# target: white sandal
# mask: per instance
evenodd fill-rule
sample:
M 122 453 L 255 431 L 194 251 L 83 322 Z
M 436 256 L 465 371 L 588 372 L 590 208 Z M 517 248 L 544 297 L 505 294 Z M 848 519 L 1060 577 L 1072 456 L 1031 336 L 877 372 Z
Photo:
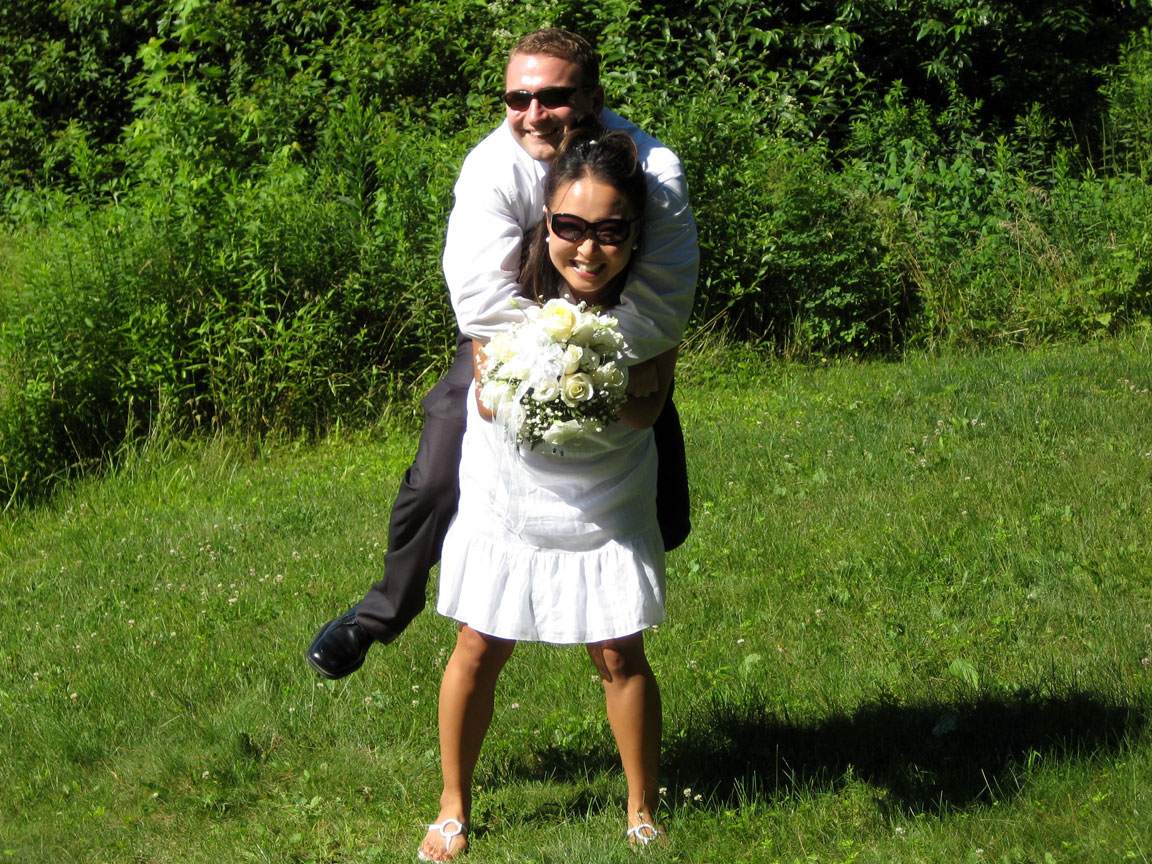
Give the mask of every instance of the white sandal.
M 466 829 L 463 822 L 454 818 L 449 818 L 438 824 L 432 824 L 428 826 L 428 831 L 438 831 L 445 842 L 444 858 L 432 858 L 425 854 L 422 849 L 418 849 L 418 860 L 423 862 L 452 861 L 457 856 L 451 855 L 452 840 L 458 836 L 465 835 Z M 455 824 L 455 829 L 450 831 L 445 829 L 451 824 Z
M 642 822 L 626 830 L 626 835 L 629 841 L 642 846 L 646 846 L 657 841 L 664 836 L 664 832 L 651 823 L 646 822 Z

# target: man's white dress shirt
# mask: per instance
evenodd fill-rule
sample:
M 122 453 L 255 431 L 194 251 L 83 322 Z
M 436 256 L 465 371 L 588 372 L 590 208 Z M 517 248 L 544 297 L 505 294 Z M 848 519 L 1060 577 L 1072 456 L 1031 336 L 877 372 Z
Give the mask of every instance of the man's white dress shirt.
M 459 328 L 466 336 L 487 341 L 499 330 L 523 317 L 511 300 L 518 294 L 517 280 L 523 236 L 543 219 L 543 180 L 549 165 L 532 158 L 516 141 L 506 120 L 467 155 L 454 188 L 455 203 L 449 219 L 443 266 Z M 646 360 L 680 343 L 693 304 L 699 259 L 696 230 L 690 206 L 682 165 L 673 152 L 633 124 L 604 109 L 599 118 L 605 129 L 626 131 L 636 143 L 648 184 L 648 200 L 637 253 L 633 258 L 621 303 L 613 310 L 634 360 Z

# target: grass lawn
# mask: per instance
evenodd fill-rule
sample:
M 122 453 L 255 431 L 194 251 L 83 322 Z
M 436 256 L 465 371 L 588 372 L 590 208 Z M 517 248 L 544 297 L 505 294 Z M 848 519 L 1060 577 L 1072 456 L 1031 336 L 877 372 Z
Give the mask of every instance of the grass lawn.
M 812 368 L 773 364 L 744 349 L 688 348 L 676 392 L 688 439 L 695 533 L 669 558 L 669 621 L 648 635 L 649 654 L 664 692 L 666 822 L 672 842 L 645 857 L 668 862 L 1149 862 L 1152 852 L 1152 352 L 1143 337 L 1091 345 L 882 363 L 831 362 Z M 416 441 L 416 421 L 311 446 L 280 446 L 252 456 L 226 444 L 152 445 L 107 479 L 85 483 L 35 512 L 9 513 L 0 524 L 0 860 L 23 862 L 410 862 L 440 791 L 434 716 L 439 675 L 454 638 L 454 625 L 427 612 L 394 645 L 373 650 L 363 670 L 339 682 L 319 682 L 301 657 L 317 626 L 355 601 L 379 574 L 389 505 Z M 480 763 L 471 862 L 625 862 L 623 788 L 596 678 L 582 649 L 522 645 L 502 677 L 493 726 Z

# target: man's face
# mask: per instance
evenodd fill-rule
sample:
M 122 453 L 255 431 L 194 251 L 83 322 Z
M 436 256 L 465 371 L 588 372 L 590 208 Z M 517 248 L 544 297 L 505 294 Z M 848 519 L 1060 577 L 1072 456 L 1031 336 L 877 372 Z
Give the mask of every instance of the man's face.
M 546 107 L 537 99 L 532 99 L 526 108 L 519 110 L 506 106 L 506 113 L 515 139 L 531 157 L 543 161 L 551 161 L 564 137 L 579 119 L 589 114 L 598 116 L 603 106 L 603 90 L 597 87 L 592 90 L 575 90 L 566 104 L 550 108 Z M 535 92 L 554 87 L 580 87 L 582 83 L 580 67 L 570 61 L 547 55 L 533 55 L 517 54 L 511 58 L 506 70 L 505 91 L 523 90 Z

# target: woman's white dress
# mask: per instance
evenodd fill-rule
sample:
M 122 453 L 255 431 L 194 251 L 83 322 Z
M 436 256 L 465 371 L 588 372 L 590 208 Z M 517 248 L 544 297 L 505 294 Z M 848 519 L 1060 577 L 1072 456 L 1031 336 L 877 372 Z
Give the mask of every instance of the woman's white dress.
M 630 635 L 664 620 L 664 549 L 655 513 L 656 453 L 651 430 L 634 430 L 617 422 L 586 440 L 566 443 L 561 454 L 547 446 L 513 448 L 500 426 L 479 416 L 473 384 L 468 397 L 468 419 L 462 447 L 459 508 L 443 542 L 437 610 L 486 634 L 507 639 L 561 643 L 587 643 Z

